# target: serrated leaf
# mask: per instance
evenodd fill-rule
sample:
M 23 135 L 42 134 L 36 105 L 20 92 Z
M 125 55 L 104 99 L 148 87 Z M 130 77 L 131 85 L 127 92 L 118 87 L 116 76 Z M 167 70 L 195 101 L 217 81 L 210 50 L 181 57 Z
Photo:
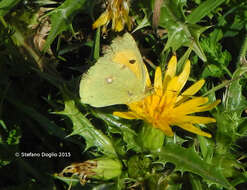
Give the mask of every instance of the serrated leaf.
M 238 131 L 238 133 L 244 136 L 247 136 L 247 117 L 246 117 L 242 119 L 239 126 Z
M 136 179 L 144 177 L 149 170 L 151 162 L 150 158 L 146 157 L 142 157 L 137 155 L 135 155 L 129 158 L 127 163 L 128 169 L 128 174 L 130 178 L 134 178 Z
M 0 3 L 0 16 L 5 16 L 12 8 L 18 4 L 21 0 L 1 0 Z
M 50 31 L 48 36 L 43 50 L 46 51 L 49 47 L 55 38 L 64 31 L 71 29 L 73 32 L 72 26 L 72 22 L 74 17 L 83 7 L 86 0 L 66 0 L 64 3 L 49 13 L 47 14 L 50 16 L 51 24 L 51 31 Z
M 149 15 L 146 9 L 143 9 L 144 17 L 142 20 L 137 20 L 138 25 L 132 32 L 132 33 L 136 32 L 136 31 L 151 25 L 149 20 L 150 14 Z
M 206 78 L 210 76 L 213 77 L 219 77 L 219 78 L 223 76 L 224 73 L 223 70 L 216 65 L 212 64 L 210 64 L 206 66 L 202 73 L 202 78 Z
M 133 150 L 137 152 L 139 152 L 141 151 L 141 147 L 137 144 L 136 139 L 137 135 L 135 131 L 130 128 L 130 125 L 125 123 L 121 120 L 111 114 L 108 114 L 97 111 L 92 111 L 93 115 L 101 119 L 107 123 L 109 125 L 114 128 L 118 130 L 123 137 L 123 139 L 126 144 L 127 150 Z
M 233 37 L 239 34 L 240 31 L 243 30 L 244 26 L 246 29 L 246 23 L 247 17 L 246 13 L 247 7 L 247 3 L 243 1 L 232 5 L 231 8 L 231 9 L 221 16 L 218 17 L 218 23 L 217 21 L 219 27 L 223 27 L 227 29 L 224 34 L 225 39 L 226 38 L 229 37 Z
M 192 188 L 192 190 L 203 190 L 201 182 L 201 179 L 197 176 L 193 174 L 189 174 L 189 177 Z
M 247 179 L 247 172 L 246 171 L 242 173 L 236 178 L 232 181 L 232 184 L 235 186 L 242 183 L 246 183 Z
M 209 37 L 207 37 L 201 40 L 201 45 L 206 55 L 208 60 L 207 62 L 209 63 L 205 68 L 202 73 L 202 77 L 205 78 L 209 76 L 216 77 L 221 77 L 225 74 L 227 73 L 231 76 L 231 73 L 228 73 L 227 65 L 228 66 L 231 60 L 231 54 L 226 50 L 223 51 L 221 45 L 218 41 L 222 39 L 223 35 L 222 31 L 218 29 L 215 29 L 214 31 L 210 33 Z
M 198 22 L 204 17 L 207 15 L 221 4 L 226 1 L 224 0 L 207 0 L 202 3 L 194 10 L 192 12 L 188 17 L 187 20 L 189 23 L 194 24 Z
M 225 106 L 226 111 L 229 112 L 236 112 L 236 113 L 240 118 L 244 108 L 245 110 L 247 106 L 247 102 L 245 98 L 242 94 L 242 86 L 240 83 L 240 78 L 243 74 L 247 72 L 247 66 L 245 65 L 236 70 L 233 75 L 233 80 L 229 86 L 227 90 L 225 98 L 223 102 Z
M 202 160 L 196 152 L 191 148 L 187 148 L 187 149 L 175 144 L 167 144 L 161 151 L 161 152 L 157 154 L 163 162 L 170 162 L 174 164 L 176 168 L 175 169 L 175 170 L 183 172 L 187 171 L 199 175 L 206 180 L 210 181 L 213 183 L 221 185 L 230 190 L 230 189 L 233 190 L 234 188 L 226 179 L 222 174 L 219 166 L 209 164 Z
M 178 176 L 175 175 L 177 174 L 172 173 L 171 175 L 164 177 L 164 174 L 157 174 L 153 173 L 152 175 L 148 176 L 147 182 L 144 184 L 147 184 L 148 188 L 146 189 L 155 190 L 181 190 L 182 188 L 182 183 Z
M 102 132 L 95 128 L 87 118 L 80 112 L 76 106 L 74 101 L 72 100 L 65 100 L 64 105 L 65 103 L 65 107 L 64 111 L 58 113 L 65 115 L 71 119 L 73 126 L 73 131 L 69 136 L 75 135 L 79 135 L 85 138 L 86 144 L 86 150 L 91 147 L 96 147 L 98 148 L 100 152 L 104 153 L 106 156 L 111 157 L 117 157 L 115 150 L 109 138 L 102 133 Z
M 163 4 L 161 11 L 160 21 L 159 25 L 162 27 L 166 28 L 168 31 L 168 40 L 166 44 L 165 49 L 172 48 L 174 52 L 175 51 L 179 48 L 183 46 L 190 47 L 192 47 L 193 51 L 204 61 L 206 61 L 207 60 L 205 55 L 200 45 L 199 40 L 200 34 L 205 31 L 209 27 L 202 27 L 198 25 L 194 24 L 187 23 L 186 18 L 184 15 L 183 10 L 183 5 L 184 7 L 186 1 L 182 0 L 166 0 Z
M 230 148 L 237 137 L 237 128 L 239 125 L 239 119 L 235 113 L 230 113 L 222 111 L 224 110 L 219 110 L 215 116 L 217 122 L 216 141 L 216 152 L 219 154 L 226 154 L 230 149 Z
M 243 118 L 241 117 L 242 113 L 247 106 L 247 102 L 245 98 L 242 94 L 242 87 L 240 83 L 240 78 L 243 74 L 247 72 L 247 66 L 243 66 L 238 69 L 234 72 L 232 81 L 228 88 L 227 87 L 226 93 L 222 102 L 224 106 L 218 111 L 215 115 L 217 122 L 216 140 L 217 144 L 217 149 L 216 149 L 219 154 L 226 154 L 229 150 L 230 146 L 232 146 L 232 145 L 239 136 L 237 132 L 240 126 L 243 122 Z

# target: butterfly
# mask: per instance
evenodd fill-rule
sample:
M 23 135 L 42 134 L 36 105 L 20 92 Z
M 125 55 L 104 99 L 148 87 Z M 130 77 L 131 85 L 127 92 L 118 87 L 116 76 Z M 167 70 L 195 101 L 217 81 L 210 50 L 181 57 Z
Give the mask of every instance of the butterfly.
M 125 33 L 122 37 L 118 37 L 114 39 L 109 49 L 103 56 L 99 58 L 95 65 L 90 68 L 87 73 L 83 74 L 80 83 L 79 92 L 82 103 L 88 104 L 94 107 L 102 107 L 119 104 L 128 104 L 139 100 L 145 97 L 149 93 L 148 86 L 151 86 L 148 72 L 138 48 L 134 39 L 129 33 Z

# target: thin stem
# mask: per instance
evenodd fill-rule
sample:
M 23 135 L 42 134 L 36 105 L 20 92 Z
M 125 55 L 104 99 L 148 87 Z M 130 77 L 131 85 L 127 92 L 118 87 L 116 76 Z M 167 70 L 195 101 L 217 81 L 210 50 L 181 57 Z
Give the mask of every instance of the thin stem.
M 216 91 L 227 86 L 228 85 L 233 81 L 230 80 L 228 81 L 226 81 L 217 86 L 214 87 L 202 95 L 202 96 L 206 96 L 211 93 Z
M 0 20 L 5 28 L 7 27 L 7 24 L 2 16 L 0 16 Z
M 207 95 L 220 89 L 226 87 L 231 83 L 236 80 L 240 78 L 242 76 L 238 76 L 238 77 L 232 79 L 224 82 L 220 84 L 219 85 L 214 87 L 202 95 L 203 96 L 207 96 Z
M 223 69 L 232 79 L 233 75 L 232 74 L 227 67 L 223 66 L 222 67 Z
M 247 50 L 247 34 L 245 34 L 245 38 L 242 46 L 240 50 L 240 52 L 238 62 L 238 66 L 240 66 L 243 62 L 245 59 L 246 54 Z
M 156 67 L 149 59 L 144 56 L 143 55 L 143 59 L 146 63 L 150 64 L 148 65 L 151 66 L 155 71 Z

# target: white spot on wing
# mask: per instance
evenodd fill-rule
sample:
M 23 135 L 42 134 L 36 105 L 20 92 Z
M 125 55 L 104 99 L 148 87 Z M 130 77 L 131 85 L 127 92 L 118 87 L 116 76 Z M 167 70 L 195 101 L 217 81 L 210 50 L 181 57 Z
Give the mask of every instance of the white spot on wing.
M 106 78 L 105 79 L 107 84 L 109 84 L 113 83 L 113 78 L 112 77 L 108 77 Z

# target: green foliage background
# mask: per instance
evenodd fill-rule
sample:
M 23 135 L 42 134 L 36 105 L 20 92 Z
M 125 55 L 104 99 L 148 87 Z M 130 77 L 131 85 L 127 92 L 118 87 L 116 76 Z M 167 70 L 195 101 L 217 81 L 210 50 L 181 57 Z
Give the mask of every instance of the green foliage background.
M 102 35 L 100 29 L 92 30 L 92 24 L 104 10 L 104 1 L 96 0 L 24 0 L 0 0 L 0 190 L 25 190 L 38 189 L 65 190 L 72 183 L 72 189 L 100 190 L 107 189 L 120 190 L 124 189 L 171 190 L 187 189 L 200 190 L 245 189 L 247 184 L 246 159 L 247 122 L 246 117 L 247 63 L 246 59 L 247 45 L 247 2 L 243 0 L 163 0 L 160 7 L 155 7 L 155 0 L 131 0 L 130 15 L 134 20 L 133 36 L 138 43 L 142 55 L 164 70 L 167 62 L 174 52 L 180 60 L 178 66 L 181 71 L 184 60 L 189 57 L 192 63 L 190 82 L 205 78 L 206 83 L 200 93 L 209 96 L 211 102 L 219 98 L 223 102 L 210 113 L 216 118 L 217 124 L 208 125 L 206 129 L 213 135 L 212 139 L 197 136 L 175 128 L 176 136 L 172 138 L 165 137 L 149 126 L 142 126 L 142 121 L 128 121 L 112 116 L 112 111 L 126 108 L 122 106 L 114 106 L 106 108 L 96 109 L 80 103 L 78 93 L 79 78 L 102 54 L 102 50 L 118 35 L 122 35 L 125 31 L 118 33 L 109 30 L 107 35 Z M 120 161 L 122 168 L 121 175 L 111 179 L 101 178 L 92 179 L 82 186 L 77 178 L 58 177 L 56 174 L 72 163 L 95 159 L 104 158 Z M 56 153 L 58 156 L 28 157 L 21 153 Z M 154 72 L 153 67 L 147 66 L 152 77 Z M 157 13 L 159 20 L 151 19 Z

